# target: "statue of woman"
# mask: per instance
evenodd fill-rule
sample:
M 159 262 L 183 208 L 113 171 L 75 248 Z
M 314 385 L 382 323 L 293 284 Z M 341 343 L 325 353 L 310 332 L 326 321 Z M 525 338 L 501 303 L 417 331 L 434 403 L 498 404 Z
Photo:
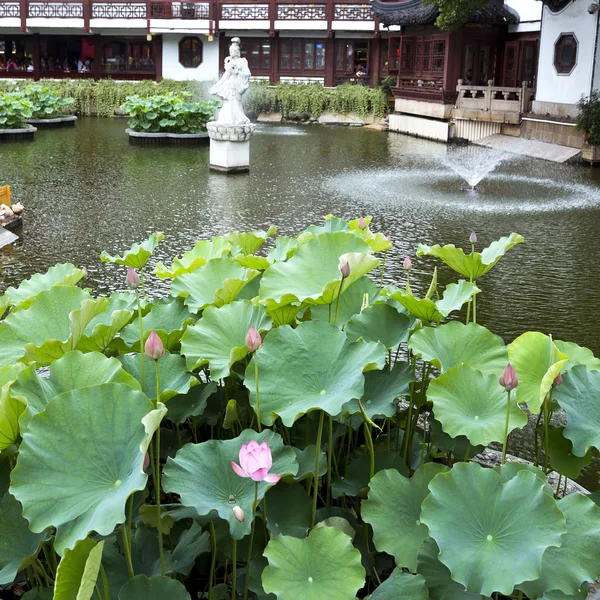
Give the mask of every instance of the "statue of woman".
M 249 86 L 249 79 L 251 75 L 246 58 L 241 57 L 239 38 L 234 37 L 229 48 L 229 56 L 225 58 L 224 65 L 225 72 L 219 81 L 210 88 L 210 93 L 217 96 L 223 100 L 223 105 L 219 113 L 216 123 L 230 125 L 242 125 L 250 123 L 243 110 L 242 97 Z

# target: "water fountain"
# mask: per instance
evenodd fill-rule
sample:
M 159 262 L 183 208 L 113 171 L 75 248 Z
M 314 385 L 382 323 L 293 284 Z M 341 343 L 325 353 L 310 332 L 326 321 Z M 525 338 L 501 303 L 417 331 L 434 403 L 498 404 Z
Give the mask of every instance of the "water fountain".
M 454 148 L 450 147 L 442 159 L 442 163 L 453 171 L 463 179 L 469 186 L 461 188 L 463 191 L 470 192 L 476 191 L 478 184 L 491 173 L 507 158 L 507 153 L 493 149 L 487 150 L 483 150 L 479 147 L 468 146 L 466 147 Z

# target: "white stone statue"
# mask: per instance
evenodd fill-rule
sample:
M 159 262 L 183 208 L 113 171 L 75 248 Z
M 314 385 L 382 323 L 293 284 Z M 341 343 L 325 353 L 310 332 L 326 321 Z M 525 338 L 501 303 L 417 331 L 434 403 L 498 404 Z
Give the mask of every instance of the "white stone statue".
M 215 123 L 223 125 L 245 125 L 251 122 L 244 113 L 242 102 L 242 97 L 249 86 L 249 79 L 251 75 L 246 58 L 241 57 L 240 46 L 240 41 L 239 37 L 234 37 L 229 48 L 229 56 L 225 58 L 224 65 L 225 72 L 219 81 L 210 88 L 210 93 L 223 100 L 223 104 Z

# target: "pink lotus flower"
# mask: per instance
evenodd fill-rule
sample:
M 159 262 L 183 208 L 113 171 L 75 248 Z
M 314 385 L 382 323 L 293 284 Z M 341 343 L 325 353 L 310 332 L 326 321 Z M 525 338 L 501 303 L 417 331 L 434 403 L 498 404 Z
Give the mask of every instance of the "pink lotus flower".
M 412 268 L 412 262 L 410 258 L 411 257 L 406 256 L 404 259 L 403 263 L 403 267 L 406 271 L 410 271 Z
M 471 244 L 475 244 L 476 243 L 478 238 L 477 237 L 476 233 L 473 230 L 470 235 L 469 240 Z
M 152 331 L 145 344 L 145 352 L 148 357 L 152 360 L 157 360 L 163 357 L 165 353 L 164 347 L 162 342 L 160 338 L 156 332 Z
M 266 483 L 275 484 L 280 480 L 280 476 L 275 474 L 269 474 L 269 470 L 272 465 L 272 458 L 271 451 L 267 442 L 263 442 L 259 445 L 256 441 L 252 440 L 249 444 L 243 444 L 239 454 L 240 466 L 232 461 L 232 467 L 235 473 L 241 477 L 246 478 L 250 478 L 256 482 L 265 481 Z
M 505 388 L 506 391 L 510 392 L 518 386 L 518 379 L 517 374 L 513 366 L 509 362 L 503 371 L 503 372 L 499 380 L 500 385 Z
M 367 226 L 366 220 L 365 220 L 364 216 L 360 216 L 358 220 L 358 227 L 362 230 L 364 230 Z
M 340 269 L 343 280 L 350 276 L 350 267 L 349 262 L 347 262 L 343 265 L 342 265 Z
M 262 344 L 262 339 L 259 333 L 254 326 L 251 326 L 246 336 L 245 341 L 245 345 L 249 352 L 255 352 Z
M 128 266 L 127 269 L 126 282 L 128 287 L 133 290 L 137 289 L 139 285 L 140 281 L 139 275 L 133 268 Z
M 239 506 L 235 505 L 232 510 L 237 521 L 241 523 L 245 521 L 245 515 L 243 509 Z
M 556 387 L 557 387 L 561 385 L 563 381 L 563 377 L 561 373 L 559 373 L 556 377 L 553 382 L 553 386 Z

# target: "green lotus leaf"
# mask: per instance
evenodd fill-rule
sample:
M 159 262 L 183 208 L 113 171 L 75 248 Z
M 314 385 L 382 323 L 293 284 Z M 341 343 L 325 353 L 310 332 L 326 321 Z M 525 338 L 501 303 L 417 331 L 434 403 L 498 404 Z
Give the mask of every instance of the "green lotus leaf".
M 416 297 L 410 292 L 399 289 L 390 294 L 390 298 L 399 302 L 407 310 L 416 317 L 427 323 L 438 323 L 452 312 L 458 310 L 476 294 L 481 291 L 474 284 L 461 280 L 456 284 L 450 284 L 446 288 L 441 299 L 436 301 L 426 298 L 421 299 Z
M 173 299 L 169 301 L 160 301 L 153 305 L 148 313 L 143 316 L 142 323 L 144 344 L 152 331 L 155 331 L 163 343 L 165 349 L 171 351 L 180 341 L 182 335 L 188 326 L 193 322 L 193 318 L 185 306 L 182 299 Z M 139 342 L 140 334 L 139 321 L 136 319 L 125 327 L 121 333 L 120 337 L 130 349 L 139 352 L 140 348 Z
M 295 325 L 297 316 L 304 309 L 301 305 L 293 304 L 287 304 L 289 305 L 274 306 L 267 310 L 267 316 L 273 321 L 273 326 L 290 325 Z
M 292 257 L 298 247 L 298 240 L 295 238 L 284 236 L 280 236 L 275 239 L 274 247 L 270 249 L 266 256 L 271 263 L 282 262 Z
M 27 519 L 23 518 L 21 505 L 13 496 L 4 489 L 0 489 L 0 529 L 3 533 L 0 537 L 0 585 L 11 584 L 26 559 L 36 554 L 39 546 L 46 536 L 46 532 L 34 533 L 29 530 Z
M 191 417 L 197 417 L 203 414 L 207 404 L 208 398 L 217 391 L 217 382 L 212 381 L 205 383 L 203 382 L 193 387 L 185 394 L 177 395 L 169 400 L 167 418 L 171 421 L 177 423 L 183 423 L 187 419 Z
M 429 484 L 430 494 L 422 504 L 421 519 L 440 548 L 439 560 L 450 569 L 453 579 L 463 585 L 468 592 L 488 596 L 496 591 L 509 596 L 517 584 L 539 578 L 541 572 L 542 556 L 549 547 L 558 547 L 566 530 L 565 520 L 554 499 L 544 492 L 544 484 L 531 472 L 522 471 L 505 483 L 496 471 L 484 468 L 475 463 L 456 463 L 449 472 L 437 475 Z
M 514 340 L 508 347 L 508 357 L 517 374 L 519 382 L 516 392 L 518 402 L 527 404 L 529 410 L 534 414 L 538 414 L 546 395 L 550 390 L 554 380 L 567 363 L 568 357 L 557 349 L 551 337 L 539 332 L 526 332 Z
M 465 254 L 463 250 L 452 245 L 441 246 L 437 245 L 431 246 L 420 244 L 417 250 L 417 256 L 432 256 L 438 258 L 456 272 L 474 281 L 489 271 L 504 255 L 510 249 L 517 244 L 524 243 L 524 238 L 520 235 L 512 232 L 510 236 L 503 237 L 491 244 L 480 253 Z
M 587 348 L 583 347 L 571 342 L 566 342 L 559 340 L 555 340 L 554 343 L 560 352 L 567 356 L 569 360 L 563 369 L 563 371 L 568 371 L 576 365 L 581 364 L 585 365 L 589 371 L 595 370 L 596 371 L 600 370 L 600 359 L 595 357 L 592 351 Z
M 180 573 L 186 576 L 189 575 L 195 563 L 196 558 L 201 554 L 206 552 L 210 552 L 210 541 L 208 532 L 203 532 L 199 524 L 194 521 L 191 527 L 182 533 L 175 548 L 167 561 L 167 572 L 172 573 Z
M 553 590 L 545 592 L 543 596 L 541 596 L 539 600 L 586 600 L 588 596 L 589 589 L 587 584 L 583 584 L 580 591 L 576 594 L 570 595 L 565 595 L 564 593 L 557 590 Z
M 592 460 L 592 451 L 590 448 L 583 457 L 573 455 L 573 446 L 571 441 L 564 436 L 564 427 L 552 427 L 549 429 L 548 442 L 548 451 L 551 465 L 553 470 L 571 479 L 577 479 L 582 469 L 588 466 Z
M 247 255 L 253 255 L 262 246 L 269 236 L 277 234 L 277 229 L 274 227 L 270 227 L 268 231 L 257 230 L 252 232 L 244 232 L 240 233 L 236 232 L 231 232 L 225 236 L 225 239 L 232 244 L 239 246 L 242 252 Z
M 209 261 L 215 258 L 220 258 L 226 256 L 230 251 L 232 247 L 230 243 L 219 237 L 213 237 L 211 241 L 203 240 L 196 243 L 192 249 L 186 252 L 180 257 L 175 257 L 171 266 L 166 268 L 160 261 L 156 266 L 154 273 L 161 279 L 173 279 L 182 274 L 191 272 L 198 268 L 203 266 Z
M 112 256 L 105 251 L 102 252 L 100 257 L 103 262 L 108 262 L 131 267 L 139 270 L 144 268 L 148 260 L 160 243 L 164 238 L 164 234 L 159 232 L 154 232 L 145 240 L 141 244 L 134 243 L 129 250 L 125 252 L 122 256 L 116 255 Z
M 178 354 L 171 354 L 166 351 L 164 355 L 158 362 L 160 377 L 160 401 L 164 403 L 178 394 L 185 394 L 195 385 L 199 383 L 198 379 L 187 371 L 184 359 Z M 125 371 L 131 375 L 140 383 L 145 394 L 151 399 L 156 399 L 157 392 L 156 369 L 154 362 L 145 357 L 145 381 L 142 383 L 141 370 L 141 358 L 139 354 L 117 357 Z
M 54 600 L 90 600 L 94 592 L 101 564 L 104 541 L 96 542 L 88 538 L 86 538 L 77 542 L 73 550 L 66 550 L 64 558 L 59 562 L 55 586 Z
M 442 372 L 448 369 L 465 363 L 479 370 L 485 375 L 493 374 L 499 377 L 508 362 L 508 355 L 502 338 L 493 334 L 486 328 L 474 323 L 466 325 L 457 321 L 452 321 L 435 328 L 426 327 L 414 332 L 409 341 L 409 347 L 415 355 L 431 363 Z
M 10 388 L 10 384 L 6 384 L 0 390 L 0 451 L 1 451 L 15 444 L 19 438 L 19 419 L 25 408 L 21 402 L 11 396 Z
M 126 583 L 121 589 L 119 593 L 119 600 L 164 600 L 167 598 L 170 600 L 191 600 L 191 597 L 185 588 L 183 584 L 176 580 L 166 576 L 155 575 L 149 578 L 144 575 L 138 575 Z
M 47 272 L 43 274 L 37 273 L 30 278 L 21 282 L 17 288 L 11 286 L 7 288 L 5 292 L 0 298 L 0 315 L 4 312 L 7 307 L 11 306 L 24 309 L 29 307 L 33 298 L 43 291 L 47 290 L 54 286 L 75 286 L 85 275 L 84 271 L 75 267 L 69 263 L 57 265 L 49 268 Z
M 37 374 L 35 365 L 31 365 L 19 374 L 11 389 L 11 394 L 26 406 L 25 410 L 20 417 L 19 422 L 22 434 L 26 431 L 33 416 L 43 411 L 52 398 L 65 392 L 105 383 L 119 383 L 124 384 L 135 390 L 141 389 L 138 381 L 124 370 L 118 360 L 114 358 L 109 358 L 97 352 L 91 352 L 86 354 L 76 351 L 67 353 L 50 365 L 48 377 L 41 377 Z
M 389 304 L 379 303 L 368 306 L 359 314 L 355 315 L 349 320 L 344 329 L 348 337 L 352 341 L 362 340 L 367 341 L 380 342 L 388 349 L 396 348 L 399 344 L 408 340 L 411 318 L 407 315 L 399 312 Z
M 397 361 L 391 371 L 386 368 L 379 371 L 369 371 L 364 374 L 365 380 L 364 393 L 360 400 L 363 408 L 369 418 L 373 419 L 380 416 L 391 417 L 397 413 L 397 398 L 409 395 L 409 384 L 415 380 L 412 370 L 407 363 Z M 360 412 L 358 400 L 354 399 L 343 405 L 342 414 L 355 414 Z
M 287 536 L 278 536 L 270 540 L 264 552 L 269 564 L 263 571 L 262 580 L 265 592 L 275 594 L 278 600 L 346 600 L 354 599 L 357 591 L 365 584 L 365 571 L 362 565 L 360 552 L 353 547 L 351 538 L 336 528 L 325 527 L 313 530 L 307 538 L 299 539 Z
M 577 365 L 564 375 L 562 384 L 554 389 L 553 397 L 565 411 L 567 422 L 563 435 L 573 443 L 573 455 L 580 457 L 585 456 L 591 447 L 600 448 L 600 371 L 588 371 L 585 365 Z
M 453 438 L 443 431 L 441 424 L 433 415 L 429 422 L 431 441 L 432 445 L 445 453 L 449 453 L 462 460 L 465 456 L 470 459 L 479 454 L 485 450 L 485 446 L 482 445 L 472 446 L 469 440 L 466 436 L 458 436 Z
M 316 446 L 312 444 L 301 450 L 295 447 L 293 447 L 297 460 L 299 466 L 298 471 L 293 477 L 293 481 L 301 481 L 309 477 L 314 477 L 315 466 L 316 462 Z M 323 476 L 327 471 L 327 458 L 325 452 L 321 451 L 319 461 L 319 476 Z
M 429 600 L 429 594 L 424 577 L 420 575 L 414 575 L 405 572 L 400 568 L 396 568 L 387 580 L 382 583 L 369 598 L 369 600 L 397 600 L 401 598 L 404 600 Z
M 104 352 L 119 332 L 125 327 L 132 317 L 137 300 L 135 295 L 131 293 L 114 293 L 108 298 L 98 298 L 92 308 L 95 313 L 90 320 L 86 314 L 79 313 L 79 319 L 83 318 L 83 330 L 75 349 L 85 352 L 97 351 Z M 75 324 L 77 311 L 71 319 Z
M 407 568 L 414 573 L 417 568 L 417 555 L 424 541 L 428 536 L 427 528 L 420 522 L 421 508 L 423 501 L 429 494 L 428 485 L 437 474 L 449 470 L 443 464 L 427 463 L 417 469 L 410 479 L 393 469 L 381 471 L 370 480 L 368 499 L 363 502 L 361 514 L 364 520 L 372 526 L 374 543 L 378 551 L 393 555 L 398 566 Z
M 558 507 L 566 518 L 567 532 L 563 537 L 560 547 L 551 547 L 543 554 L 541 575 L 537 580 L 520 584 L 519 588 L 525 592 L 529 598 L 540 598 L 547 590 L 558 590 L 568 595 L 579 593 L 584 582 L 595 582 L 600 576 L 600 508 L 590 499 L 579 494 L 570 494 L 557 502 Z
M 29 308 L 12 311 L 0 324 L 0 366 L 8 365 L 16 361 L 31 362 L 33 353 L 54 353 L 59 356 L 72 349 L 74 341 L 71 330 L 70 312 L 81 309 L 82 302 L 93 302 L 89 293 L 75 286 L 55 286 L 35 296 Z
M 352 316 L 359 314 L 365 300 L 365 295 L 367 295 L 368 303 L 372 305 L 379 293 L 379 289 L 372 279 L 366 276 L 363 276 L 350 285 L 343 293 L 340 298 L 338 313 L 338 327 L 345 326 Z M 310 307 L 312 318 L 314 320 L 333 322 L 337 305 L 337 301 L 332 305 L 315 305 Z
M 324 225 L 311 225 L 302 233 L 310 233 L 315 236 L 323 233 L 343 231 L 351 231 L 349 223 L 345 220 L 328 213 L 324 218 Z M 371 217 L 365 217 L 365 220 L 371 221 Z M 300 234 L 300 237 L 304 234 Z
M 542 484 L 544 492 L 552 498 L 554 495 L 554 490 L 549 484 L 546 475 L 538 468 L 531 464 L 525 464 L 514 462 L 510 462 L 503 465 L 498 465 L 492 469 L 499 474 L 502 483 L 506 483 L 518 475 L 521 471 L 525 471 L 533 473 L 541 484 Z
M 272 536 L 282 535 L 305 538 L 312 523 L 312 500 L 302 485 L 298 484 L 288 485 L 281 483 L 269 490 L 267 495 L 268 515 L 267 526 Z
M 259 433 L 249 429 L 243 431 L 237 438 L 228 440 L 211 440 L 198 444 L 187 444 L 179 451 L 174 459 L 169 458 L 164 470 L 163 481 L 164 492 L 179 494 L 182 505 L 195 508 L 200 516 L 208 515 L 215 510 L 221 518 L 229 522 L 230 533 L 234 539 L 241 539 L 251 531 L 251 519 L 247 517 L 243 523 L 239 523 L 232 512 L 234 506 L 239 505 L 246 515 L 251 515 L 255 492 L 255 485 L 251 479 L 239 477 L 230 466 L 232 461 L 238 462 L 241 446 L 255 440 L 259 443 L 266 441 L 271 449 L 273 462 L 270 472 L 280 475 L 294 474 L 299 470 L 293 449 L 284 445 L 280 435 L 266 429 Z M 258 488 L 258 500 L 262 499 L 271 484 L 260 482 Z
M 288 261 L 276 263 L 265 272 L 261 281 L 259 297 L 269 310 L 276 306 L 302 302 L 306 304 L 330 304 L 335 301 L 342 284 L 342 294 L 354 282 L 377 266 L 379 262 L 371 255 L 372 249 L 351 232 L 334 232 L 321 234 L 299 248 Z M 350 276 L 342 281 L 340 270 L 340 264 L 350 263 Z
M 34 588 L 22 596 L 22 600 L 53 600 L 54 589 L 52 586 L 47 588 Z
M 61 554 L 93 530 L 102 535 L 110 535 L 116 525 L 125 521 L 125 504 L 130 494 L 145 488 L 147 477 L 142 468 L 147 446 L 166 409 L 153 410 L 153 405 L 145 395 L 123 384 L 107 383 L 63 393 L 49 402 L 44 411 L 34 416 L 22 441 L 16 466 L 12 473 L 11 493 L 23 504 L 23 515 L 29 521 L 32 532 L 40 532 L 51 526 L 57 527 L 56 550 Z
M 260 271 L 264 271 L 269 268 L 271 264 L 267 258 L 261 256 L 249 255 L 245 255 L 241 254 L 234 257 L 234 261 L 246 268 L 253 269 Z
M 219 307 L 232 302 L 243 288 L 253 279 L 259 275 L 258 271 L 246 269 L 229 258 L 218 258 L 210 261 L 203 267 L 197 269 L 190 273 L 184 273 L 173 280 L 171 287 L 171 295 L 184 298 L 184 302 L 190 311 L 195 313 L 211 305 Z
M 306 321 L 293 330 L 290 326 L 282 326 L 270 332 L 246 369 L 244 384 L 250 391 L 250 402 L 256 411 L 256 391 L 254 360 L 258 360 L 259 370 L 259 388 L 262 423 L 270 426 L 279 415 L 286 426 L 291 427 L 296 420 L 311 410 L 321 409 L 332 415 L 337 415 L 348 400 L 362 397 L 364 392 L 364 371 L 383 368 L 385 361 L 385 348 L 380 344 L 361 342 L 350 342 L 345 334 L 334 325 L 318 321 Z
M 364 217 L 368 227 L 361 229 L 358 219 L 351 220 L 348 224 L 351 231 L 370 245 L 373 251 L 376 252 L 386 251 L 392 248 L 392 244 L 388 238 L 383 233 L 373 233 L 370 229 L 370 224 L 372 220 L 371 216 Z
M 277 600 L 276 596 L 272 594 L 266 594 L 262 584 L 262 574 L 268 563 L 267 559 L 261 555 L 253 557 L 250 564 L 249 579 L 249 589 L 256 594 L 258 600 Z M 228 600 L 228 595 L 225 600 Z
M 245 343 L 245 339 L 250 327 L 254 326 L 259 332 L 263 332 L 271 328 L 271 319 L 267 317 L 265 308 L 248 300 L 234 301 L 219 308 L 209 307 L 203 312 L 202 317 L 195 325 L 188 328 L 182 338 L 181 353 L 186 357 L 188 368 L 194 370 L 208 363 L 210 367 L 211 377 L 216 381 L 229 375 L 233 364 L 243 359 L 248 353 Z
M 435 541 L 429 536 L 423 544 L 418 555 L 417 570 L 425 579 L 429 594 L 430 600 L 483 600 L 483 597 L 478 594 L 471 594 L 466 591 L 463 585 L 453 580 L 449 571 L 446 566 L 439 561 L 439 549 Z
M 332 484 L 332 497 L 337 498 L 343 496 L 356 496 L 365 497 L 370 483 L 370 454 L 360 454 L 353 458 L 343 475 Z M 408 470 L 401 457 L 397 454 L 393 452 L 375 450 L 375 474 L 385 469 L 393 469 L 404 474 L 408 475 Z
M 462 435 L 466 436 L 473 445 L 487 445 L 493 441 L 503 441 L 504 437 L 507 406 L 507 393 L 499 383 L 496 375 L 485 375 L 469 365 L 464 364 L 449 369 L 439 377 L 431 381 L 427 391 L 427 399 L 433 403 L 436 419 L 441 422 L 444 431 L 453 438 Z M 524 427 L 527 423 L 527 416 L 519 407 L 513 394 L 511 398 L 509 418 L 509 432 L 516 428 Z

